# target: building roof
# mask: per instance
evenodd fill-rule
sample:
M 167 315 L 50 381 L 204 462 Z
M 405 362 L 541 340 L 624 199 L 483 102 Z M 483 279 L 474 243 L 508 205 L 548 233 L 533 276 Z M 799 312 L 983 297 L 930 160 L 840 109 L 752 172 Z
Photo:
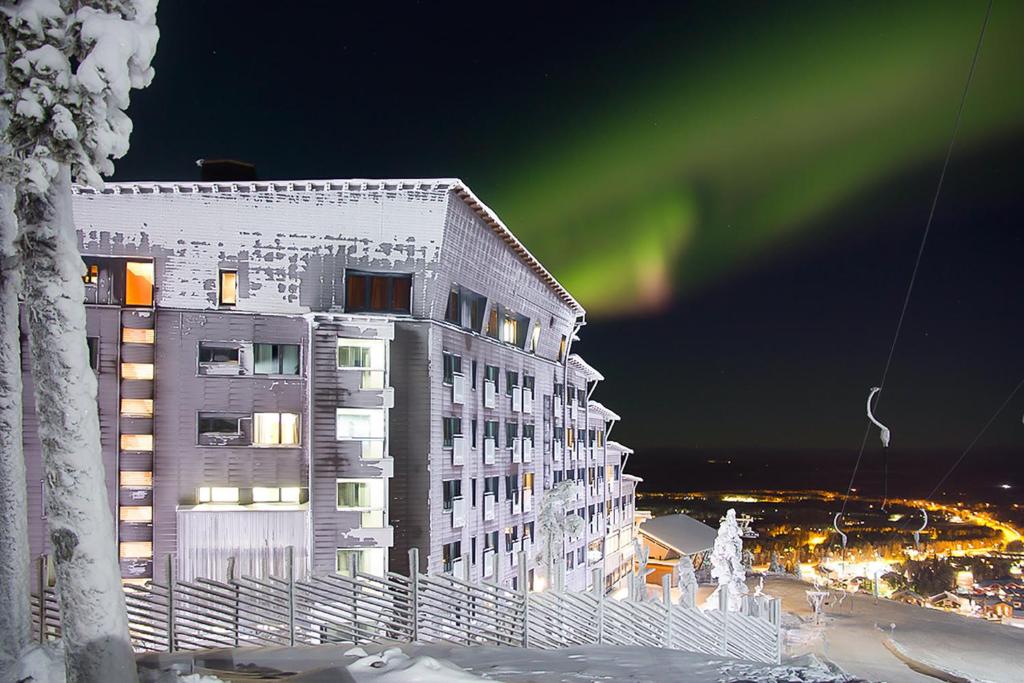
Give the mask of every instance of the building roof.
M 690 555 L 702 552 L 713 548 L 717 534 L 717 530 L 685 514 L 673 514 L 654 517 L 642 523 L 639 527 L 639 532 L 680 553 Z
M 103 188 L 98 190 L 89 186 L 73 185 L 72 194 L 192 194 L 283 192 L 303 191 L 307 192 L 410 191 L 451 191 L 476 213 L 558 297 L 578 315 L 585 315 L 585 309 L 532 254 L 501 220 L 494 211 L 478 199 L 462 180 L 455 178 L 431 179 L 354 179 L 219 182 L 107 182 Z
M 608 440 L 606 443 L 607 446 L 620 452 L 626 454 L 633 454 L 634 452 L 631 448 L 627 447 L 616 441 L 612 440 Z
M 644 480 L 637 476 L 623 473 L 621 477 L 625 480 L 636 482 L 643 482 Z
M 590 400 L 588 403 L 588 411 L 602 417 L 606 420 L 621 420 L 620 416 L 615 413 L 598 401 Z
M 570 354 L 568 361 L 569 366 L 583 373 L 588 381 L 597 380 L 599 381 L 604 379 L 604 376 L 597 370 L 587 363 L 577 354 Z

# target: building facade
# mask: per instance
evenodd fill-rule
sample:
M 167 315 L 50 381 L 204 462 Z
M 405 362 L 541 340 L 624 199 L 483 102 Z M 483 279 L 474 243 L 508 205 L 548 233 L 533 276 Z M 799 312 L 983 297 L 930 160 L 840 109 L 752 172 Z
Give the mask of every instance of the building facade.
M 567 586 L 588 589 L 598 567 L 611 590 L 632 561 L 635 480 L 622 472 L 630 451 L 607 438 L 619 417 L 590 398 L 603 377 L 572 351 L 586 312 L 460 180 L 345 181 L 109 184 L 103 191 L 75 188 L 74 211 L 85 268 L 89 350 L 97 374 L 102 446 L 117 527 L 123 578 L 130 581 L 162 580 L 171 565 L 180 577 L 224 577 L 229 557 L 240 574 L 282 575 L 291 553 L 297 573 L 408 571 L 408 549 L 420 548 L 420 569 L 517 584 L 521 549 L 526 551 L 531 586 L 535 580 L 536 507 L 544 491 L 565 478 L 577 481 L 578 514 L 586 521 L 585 534 L 565 542 Z M 48 553 L 29 358 L 26 351 L 26 445 L 33 553 Z

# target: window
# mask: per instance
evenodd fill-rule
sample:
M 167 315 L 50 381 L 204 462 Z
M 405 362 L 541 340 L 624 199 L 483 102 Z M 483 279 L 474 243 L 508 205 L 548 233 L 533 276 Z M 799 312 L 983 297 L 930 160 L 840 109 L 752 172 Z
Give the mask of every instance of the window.
M 485 365 L 484 379 L 493 383 L 496 391 L 498 390 L 499 378 L 499 368 L 495 366 Z
M 533 328 L 530 343 L 529 351 L 534 354 L 538 351 L 541 329 L 540 322 L 535 322 Z
M 562 335 L 560 339 L 559 349 L 557 361 L 562 362 L 565 358 L 567 347 L 567 339 L 565 335 Z
M 447 308 L 445 314 L 445 320 L 462 326 L 462 307 L 460 290 L 457 286 L 452 288 L 449 295 Z
M 200 487 L 198 490 L 197 501 L 203 503 L 237 504 L 239 500 L 239 491 L 237 487 Z
M 141 488 L 152 487 L 153 479 L 152 471 L 120 471 L 120 487 Z
M 443 382 L 449 384 L 453 383 L 455 374 L 462 374 L 461 356 L 455 355 L 447 352 L 443 352 Z
M 478 364 L 476 360 L 473 360 L 471 364 L 471 388 L 476 391 L 477 385 L 477 374 Z
M 478 424 L 476 418 L 471 419 L 471 447 L 476 449 L 477 445 L 477 430 Z
M 443 420 L 443 447 L 450 448 L 454 446 L 454 440 L 456 436 L 461 436 L 462 432 L 462 419 L 454 417 L 445 417 Z
M 252 490 L 252 503 L 286 503 L 299 504 L 301 496 L 301 491 L 300 487 L 254 487 Z
M 151 363 L 122 363 L 121 368 L 121 374 L 123 379 L 134 380 L 152 380 L 154 377 L 154 365 Z
M 253 345 L 254 357 L 254 374 L 261 375 L 299 375 L 299 346 L 294 344 L 279 344 L 257 343 Z
M 123 505 L 119 507 L 119 521 L 129 523 L 152 523 L 153 519 L 152 510 L 152 506 L 131 506 Z
M 581 408 L 585 408 L 587 403 L 586 390 L 585 388 L 581 388 L 577 390 L 577 402 Z
M 518 435 L 518 423 L 512 422 L 506 422 L 506 446 L 509 448 L 513 448 Z
M 518 527 L 505 527 L 505 539 L 506 551 L 513 552 L 518 539 Z
M 122 329 L 122 339 L 123 343 L 153 344 L 155 340 L 155 332 L 153 329 L 131 328 L 126 327 Z
M 86 263 L 86 272 L 83 275 L 83 282 L 87 285 L 97 285 L 99 278 L 99 271 L 98 264 L 93 263 L 91 264 Z
M 477 562 L 477 539 L 474 535 L 470 540 L 470 559 L 471 565 L 476 566 Z
M 484 435 L 485 439 L 491 439 L 495 441 L 495 445 L 497 445 L 499 428 L 499 423 L 496 421 L 484 421 Z
M 385 480 L 381 479 L 337 479 L 337 510 L 361 511 L 361 528 L 383 528 L 386 524 Z
M 569 405 L 572 405 L 575 401 L 577 397 L 577 392 L 574 384 L 570 382 L 567 386 L 567 401 Z
M 148 417 L 153 415 L 153 399 L 129 399 L 121 398 L 121 415 L 128 416 L 135 416 Z
M 237 344 L 200 341 L 198 349 L 199 374 L 238 374 L 240 369 L 240 350 Z
M 354 440 L 383 439 L 385 435 L 384 420 L 384 409 L 337 408 L 337 440 Z
M 521 349 L 525 347 L 526 341 L 529 318 L 505 310 L 501 338 L 503 342 L 511 344 Z
M 442 482 L 443 502 L 443 510 L 448 511 L 452 510 L 454 500 L 461 497 L 461 480 L 456 479 L 452 480 L 446 480 Z
M 498 530 L 493 531 L 484 534 L 484 551 L 494 551 L 497 549 L 498 535 Z
M 518 478 L 511 475 L 505 475 L 506 500 L 513 500 L 518 494 Z
M 120 446 L 121 450 L 132 451 L 153 451 L 153 436 L 150 434 L 122 434 L 120 437 Z
M 604 447 L 604 430 L 598 430 L 597 433 L 596 443 L 597 447 Z
M 518 373 L 510 370 L 506 372 L 506 395 L 511 396 L 516 388 L 518 387 Z
M 443 570 L 446 572 L 452 571 L 455 561 L 461 558 L 461 541 L 456 541 L 442 545 Z
M 237 271 L 221 269 L 219 272 L 218 285 L 218 304 L 224 306 L 234 306 L 237 302 Z
M 87 348 L 90 368 L 95 371 L 99 370 L 99 337 L 87 337 Z
M 495 339 L 499 339 L 499 318 L 498 305 L 494 303 L 491 307 L 488 318 L 485 334 L 490 337 Z
M 471 489 L 470 502 L 471 507 L 477 507 L 477 479 L 473 477 L 470 481 L 471 485 Z
M 153 303 L 154 263 L 150 262 L 127 261 L 125 265 L 126 270 L 125 289 L 125 306 L 134 306 L 151 307 Z
M 273 413 L 253 413 L 253 445 L 268 446 L 291 446 L 299 444 L 299 415 L 291 413 Z
M 119 556 L 123 559 L 152 558 L 153 553 L 151 541 L 121 541 L 119 545 Z
M 535 383 L 535 378 L 536 377 L 524 374 L 523 377 L 523 387 L 528 390 L 532 393 L 534 391 Z
M 523 424 L 523 436 L 524 440 L 528 442 L 531 446 L 535 446 L 534 436 L 535 438 L 535 426 L 532 424 Z
M 358 370 L 362 371 L 361 389 L 383 389 L 385 384 L 386 358 L 387 349 L 385 340 L 373 339 L 338 339 L 338 370 Z
M 200 434 L 240 435 L 241 433 L 240 422 L 243 416 L 237 415 L 230 415 L 200 412 L 198 420 Z
M 526 472 L 523 476 L 523 489 L 533 489 L 534 483 L 534 473 L 530 472 Z
M 386 548 L 360 548 L 358 549 L 337 549 L 336 554 L 336 570 L 339 575 L 350 577 L 353 563 L 358 573 L 379 576 L 385 575 L 386 559 Z
M 411 313 L 411 294 L 412 274 L 376 274 L 348 271 L 346 275 L 346 296 L 345 307 L 348 312 L 370 311 L 377 312 Z
M 484 491 L 485 495 L 490 494 L 497 500 L 499 485 L 499 476 L 493 476 L 484 478 Z

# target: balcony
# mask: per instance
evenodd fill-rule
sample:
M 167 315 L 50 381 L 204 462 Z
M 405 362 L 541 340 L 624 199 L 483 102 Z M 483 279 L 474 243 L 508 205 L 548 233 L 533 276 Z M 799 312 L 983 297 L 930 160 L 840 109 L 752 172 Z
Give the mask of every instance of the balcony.
M 491 465 L 495 464 L 495 439 L 492 437 L 484 437 L 484 464 Z
M 553 401 L 553 412 L 557 419 L 561 419 L 563 412 L 563 405 L 562 401 L 559 397 L 555 397 Z
M 453 374 L 452 391 L 452 403 L 461 405 L 465 403 L 466 383 L 465 375 L 460 374 Z
M 449 573 L 454 577 L 462 579 L 465 578 L 465 568 L 464 559 L 460 557 L 460 558 L 453 560 L 450 564 L 450 569 Z
M 532 511 L 532 503 L 533 493 L 532 489 L 527 488 L 523 490 L 522 496 L 523 500 L 522 509 L 523 507 L 523 512 L 528 513 Z
M 522 513 L 522 500 L 519 491 L 515 490 L 514 489 L 510 507 L 512 515 L 518 515 Z
M 510 559 L 510 567 L 514 568 L 518 567 L 519 561 L 518 554 L 513 545 L 513 549 L 511 550 L 509 555 Z
M 454 497 L 451 502 L 451 528 L 462 528 L 465 524 L 465 509 L 466 511 L 465 500 L 461 497 Z
M 534 453 L 534 446 L 532 441 L 527 439 L 523 439 L 522 444 L 522 460 L 524 463 L 528 463 L 532 462 Z
M 513 439 L 510 445 L 511 459 L 511 463 L 522 463 L 522 456 L 521 443 L 519 439 Z
M 484 407 L 488 409 L 494 409 L 496 402 L 496 388 L 494 382 L 485 379 L 484 384 Z
M 465 464 L 466 456 L 468 448 L 468 443 L 464 436 L 460 434 L 453 436 L 452 461 L 452 466 L 461 466 Z
M 494 520 L 496 515 L 496 497 L 494 493 L 486 493 L 484 496 L 484 520 L 489 521 Z
M 569 419 L 575 421 L 578 416 L 577 404 L 574 402 L 569 403 Z
M 513 387 L 511 398 L 511 410 L 514 412 L 522 412 L 523 404 L 523 390 L 519 387 Z
M 533 409 L 534 395 L 533 390 L 524 388 L 522 391 L 522 412 L 526 414 L 533 414 Z

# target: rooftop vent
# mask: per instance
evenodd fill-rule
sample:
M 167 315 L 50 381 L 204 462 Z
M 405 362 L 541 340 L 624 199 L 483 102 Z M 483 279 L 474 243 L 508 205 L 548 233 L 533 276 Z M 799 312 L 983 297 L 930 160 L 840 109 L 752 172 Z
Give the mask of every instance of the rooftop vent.
M 256 168 L 254 164 L 232 159 L 198 159 L 195 164 L 200 168 L 201 182 L 253 181 L 257 180 Z

